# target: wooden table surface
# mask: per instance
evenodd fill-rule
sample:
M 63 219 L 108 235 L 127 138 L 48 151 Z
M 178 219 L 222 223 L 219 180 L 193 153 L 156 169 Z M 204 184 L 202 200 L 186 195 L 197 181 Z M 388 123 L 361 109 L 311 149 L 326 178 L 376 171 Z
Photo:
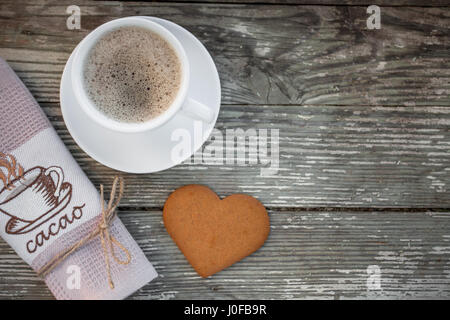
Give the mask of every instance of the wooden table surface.
M 127 186 L 119 215 L 158 272 L 160 276 L 130 297 L 136 299 L 289 299 L 318 298 L 341 299 L 364 298 L 450 298 L 450 5 L 446 0 L 370 0 L 285 0 L 249 0 L 178 2 L 96 2 L 80 0 L 0 0 L 0 56 L 7 60 L 38 101 L 67 147 L 95 185 L 109 185 L 116 172 L 94 161 L 77 146 L 63 123 L 59 102 L 59 83 L 64 65 L 77 43 L 95 27 L 114 18 L 137 15 L 157 16 L 177 23 L 189 30 L 202 41 L 216 62 L 222 84 L 222 104 L 216 128 L 223 132 L 227 129 L 279 129 L 280 170 L 276 176 L 260 177 L 261 164 L 249 166 L 227 165 L 183 164 L 159 173 L 142 175 L 124 174 Z M 255 196 L 268 208 L 272 233 L 259 251 L 208 279 L 201 279 L 188 264 L 166 232 L 162 222 L 161 209 L 169 193 L 180 186 L 193 183 L 208 185 L 221 196 L 242 192 Z M 6 243 L 0 240 L 0 299 L 26 298 L 51 299 L 52 295 L 43 283 Z M 367 30 L 367 5 L 376 4 L 381 7 L 381 30 Z M 81 8 L 81 30 L 68 30 L 66 8 L 74 3 Z M 380 290 L 367 285 L 369 266 L 379 266 Z

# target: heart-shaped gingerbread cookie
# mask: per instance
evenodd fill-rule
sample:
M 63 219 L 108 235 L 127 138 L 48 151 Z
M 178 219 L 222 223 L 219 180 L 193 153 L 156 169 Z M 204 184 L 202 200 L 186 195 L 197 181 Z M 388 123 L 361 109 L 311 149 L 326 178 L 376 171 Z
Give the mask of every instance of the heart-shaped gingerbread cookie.
M 200 276 L 207 277 L 231 265 L 252 253 L 261 247 L 269 235 L 269 219 L 266 209 L 257 199 L 245 194 L 234 194 L 221 200 L 212 190 L 205 186 L 199 185 L 187 185 L 176 190 L 168 197 L 163 210 L 163 219 L 167 231 L 189 262 Z

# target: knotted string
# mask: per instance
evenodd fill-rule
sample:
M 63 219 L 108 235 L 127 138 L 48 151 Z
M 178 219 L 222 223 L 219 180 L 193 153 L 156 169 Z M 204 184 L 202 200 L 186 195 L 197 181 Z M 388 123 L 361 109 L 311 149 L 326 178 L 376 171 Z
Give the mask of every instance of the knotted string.
M 114 284 L 112 280 L 110 268 L 109 250 L 111 255 L 118 264 L 125 265 L 129 264 L 131 260 L 131 255 L 129 252 L 117 239 L 110 235 L 109 228 L 112 221 L 116 215 L 115 211 L 123 195 L 124 187 L 123 179 L 120 177 L 115 177 L 113 183 L 109 200 L 107 207 L 105 209 L 104 190 L 103 184 L 100 186 L 101 206 L 102 210 L 101 211 L 100 220 L 97 227 L 89 234 L 70 247 L 58 254 L 37 271 L 38 276 L 43 277 L 47 275 L 57 266 L 69 256 L 85 244 L 100 235 L 106 267 L 106 271 L 110 288 L 114 290 Z M 114 244 L 126 254 L 127 258 L 126 260 L 121 260 L 115 255 Z M 117 187 L 119 183 L 119 193 L 116 199 Z

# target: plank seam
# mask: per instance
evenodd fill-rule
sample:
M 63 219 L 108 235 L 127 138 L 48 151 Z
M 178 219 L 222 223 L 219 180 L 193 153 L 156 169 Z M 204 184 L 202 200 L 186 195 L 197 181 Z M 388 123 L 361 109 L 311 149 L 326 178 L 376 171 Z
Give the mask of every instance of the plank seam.
M 444 208 L 426 208 L 420 207 L 414 208 L 382 207 L 384 208 L 378 207 L 277 207 L 265 206 L 268 211 L 289 212 L 385 212 L 408 213 L 422 213 L 427 212 L 450 213 L 450 208 L 442 207 Z M 146 211 L 162 211 L 164 207 L 141 207 L 119 206 L 118 208 L 119 212 Z

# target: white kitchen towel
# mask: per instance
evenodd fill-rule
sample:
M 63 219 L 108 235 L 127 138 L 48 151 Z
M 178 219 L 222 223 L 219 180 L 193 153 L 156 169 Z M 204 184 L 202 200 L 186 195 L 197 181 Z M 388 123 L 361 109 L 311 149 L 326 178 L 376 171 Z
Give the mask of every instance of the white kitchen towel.
M 0 58 L 0 235 L 17 253 L 26 262 L 37 271 L 61 251 L 71 246 L 97 227 L 101 210 L 100 195 L 63 144 L 40 107 L 25 86 L 5 61 Z M 120 265 L 111 258 L 111 274 L 115 289 L 109 287 L 103 250 L 99 236 L 95 238 L 67 258 L 45 277 L 46 284 L 57 299 L 123 299 L 156 277 L 157 273 L 117 216 L 113 221 L 110 228 L 111 235 L 125 246 L 131 254 L 131 262 L 127 265 Z M 116 250 L 119 259 L 125 260 L 125 254 L 120 250 Z

